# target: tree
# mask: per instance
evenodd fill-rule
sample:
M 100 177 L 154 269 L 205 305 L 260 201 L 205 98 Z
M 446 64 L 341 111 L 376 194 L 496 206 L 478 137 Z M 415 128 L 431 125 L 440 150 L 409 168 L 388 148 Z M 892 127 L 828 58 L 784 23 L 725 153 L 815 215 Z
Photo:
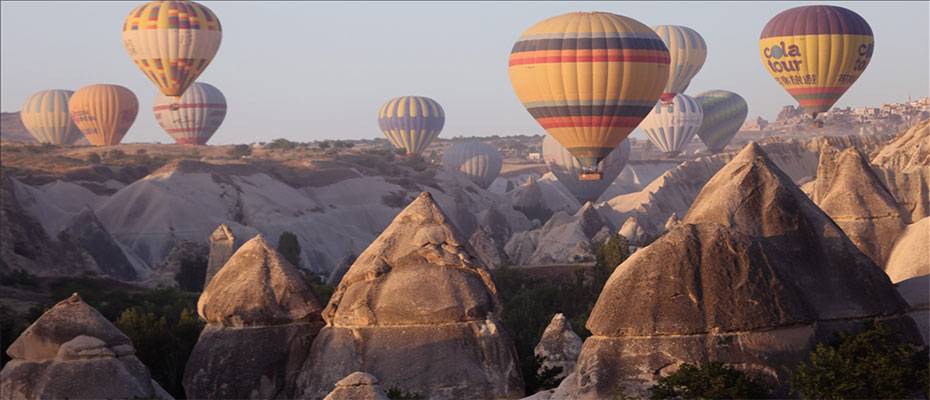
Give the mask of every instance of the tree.
M 227 153 L 230 157 L 239 158 L 252 155 L 252 150 L 251 146 L 244 144 L 240 144 L 228 149 Z
M 331 145 L 330 141 L 326 140 L 319 142 L 318 147 L 321 149 L 328 149 L 332 146 Z
M 102 162 L 102 158 L 99 154 L 94 152 L 89 154 L 88 155 L 86 159 L 87 162 L 93 164 L 98 164 Z
M 650 390 L 652 399 L 761 399 L 768 398 L 771 392 L 769 388 L 758 379 L 724 364 L 720 362 L 712 362 L 699 367 L 689 364 L 684 364 L 675 372 L 671 375 L 659 378 L 656 384 Z
M 874 323 L 865 330 L 857 334 L 842 333 L 831 342 L 818 344 L 806 362 L 801 363 L 794 371 L 789 381 L 792 391 L 806 398 L 838 399 L 849 398 L 914 398 L 922 392 L 924 396 L 930 397 L 930 384 L 928 376 L 928 351 L 926 345 L 921 349 L 904 340 L 889 327 L 880 323 Z
M 278 250 L 286 260 L 287 260 L 296 267 L 300 267 L 301 255 L 301 248 L 297 236 L 291 232 L 285 231 L 279 236 L 278 243 Z
M 186 291 L 195 292 L 199 292 L 203 291 L 206 276 L 206 272 L 208 265 L 208 260 L 202 257 L 186 258 L 181 260 L 180 265 L 180 269 L 175 278 L 179 288 Z

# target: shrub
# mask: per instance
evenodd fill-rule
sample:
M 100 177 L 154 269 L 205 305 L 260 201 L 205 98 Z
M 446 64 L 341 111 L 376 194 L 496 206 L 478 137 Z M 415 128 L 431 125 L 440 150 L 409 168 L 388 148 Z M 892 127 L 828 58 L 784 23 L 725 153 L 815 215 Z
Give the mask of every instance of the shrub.
M 102 162 L 102 160 L 101 156 L 97 153 L 91 153 L 87 155 L 86 161 L 89 163 L 94 164 L 98 164 Z
M 142 148 L 136 150 L 135 154 L 139 156 L 146 155 L 147 153 L 146 149 Z
M 599 279 L 603 279 L 604 283 L 618 265 L 629 257 L 630 253 L 628 240 L 623 236 L 617 233 L 610 235 L 606 241 L 599 245 L 596 249 L 596 270 Z
M 136 356 L 150 369 L 152 378 L 176 398 L 184 398 L 184 390 L 182 385 L 184 368 L 202 329 L 202 325 L 191 308 L 184 308 L 179 315 L 159 315 L 150 309 L 139 307 L 134 307 L 123 311 L 115 325 L 131 339 L 136 350 Z
M 180 269 L 175 278 L 179 288 L 186 291 L 193 292 L 203 292 L 208 264 L 208 260 L 203 257 L 190 258 L 182 259 L 180 263 Z
M 244 144 L 240 144 L 228 149 L 227 153 L 230 157 L 239 158 L 246 156 L 250 156 L 252 154 L 252 150 L 251 146 Z
M 270 143 L 265 146 L 266 148 L 271 149 L 276 149 L 289 150 L 293 149 L 297 147 L 297 143 L 291 141 L 283 138 L 279 138 L 274 140 Z
M 719 362 L 712 362 L 698 367 L 690 364 L 684 364 L 675 372 L 668 376 L 660 378 L 650 390 L 652 399 L 759 399 L 768 398 L 770 390 L 764 383 L 745 373 Z
M 121 150 L 117 149 L 113 149 L 107 153 L 107 158 L 110 159 L 116 160 L 125 158 L 126 154 Z
M 287 260 L 296 267 L 300 267 L 301 255 L 301 248 L 297 237 L 294 233 L 285 231 L 279 236 L 278 243 L 278 250 L 286 260 Z
M 387 389 L 385 393 L 389 399 L 394 400 L 419 400 L 427 398 L 420 393 L 416 392 L 408 392 L 396 387 L 392 387 Z
M 318 143 L 318 147 L 321 149 L 328 149 L 332 146 L 331 145 L 330 141 L 326 140 L 325 140 Z
M 928 384 L 928 352 L 926 347 L 919 349 L 904 340 L 885 324 L 874 323 L 859 334 L 841 334 L 831 342 L 819 344 L 806 361 L 795 368 L 789 382 L 793 392 L 807 398 L 839 399 L 846 398 L 912 398 L 919 393 L 930 398 L 930 388 Z

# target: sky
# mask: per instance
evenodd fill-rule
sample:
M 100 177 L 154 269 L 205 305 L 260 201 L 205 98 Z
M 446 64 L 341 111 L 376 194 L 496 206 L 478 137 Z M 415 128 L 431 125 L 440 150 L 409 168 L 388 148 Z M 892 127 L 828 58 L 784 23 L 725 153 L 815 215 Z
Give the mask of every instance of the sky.
M 766 72 L 758 56 L 758 35 L 771 17 L 783 10 L 805 4 L 831 4 L 848 8 L 863 16 L 872 27 L 876 44 L 871 64 L 856 83 L 837 103 L 839 107 L 877 105 L 930 95 L 930 2 L 596 2 L 457 2 L 294 2 L 202 1 L 222 20 L 223 38 L 218 54 L 198 80 L 213 84 L 226 95 L 229 113 L 211 144 L 260 142 L 281 138 L 301 140 L 382 138 L 376 122 L 376 110 L 389 98 L 401 95 L 424 95 L 436 99 L 446 111 L 446 125 L 440 137 L 544 133 L 514 96 L 507 72 L 507 62 L 512 45 L 524 30 L 543 19 L 572 11 L 605 11 L 631 17 L 649 26 L 671 24 L 689 26 L 703 35 L 709 49 L 706 63 L 688 88 L 687 95 L 714 89 L 734 90 L 748 100 L 750 118 L 760 115 L 771 121 L 783 105 L 796 103 Z M 155 122 L 151 108 L 157 89 L 130 60 L 122 47 L 121 26 L 129 11 L 142 2 L 81 2 L 1 1 L 0 12 L 0 111 L 17 112 L 27 96 L 44 89 L 77 89 L 87 84 L 110 83 L 129 87 L 139 98 L 141 112 L 123 142 L 173 142 Z

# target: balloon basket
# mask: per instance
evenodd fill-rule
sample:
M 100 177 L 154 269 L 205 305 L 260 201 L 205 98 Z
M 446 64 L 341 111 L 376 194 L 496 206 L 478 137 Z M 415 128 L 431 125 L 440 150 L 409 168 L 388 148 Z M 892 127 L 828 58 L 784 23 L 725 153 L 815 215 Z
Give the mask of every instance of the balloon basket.
M 591 172 L 580 172 L 578 176 L 578 177 L 580 181 L 598 181 L 602 179 L 603 177 L 603 173 L 595 171 Z

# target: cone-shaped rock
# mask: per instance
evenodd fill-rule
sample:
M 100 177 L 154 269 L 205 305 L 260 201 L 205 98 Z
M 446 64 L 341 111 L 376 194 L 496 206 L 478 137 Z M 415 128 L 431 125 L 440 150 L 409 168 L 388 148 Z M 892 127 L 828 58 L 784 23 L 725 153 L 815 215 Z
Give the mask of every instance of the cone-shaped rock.
M 60 239 L 67 242 L 72 242 L 85 251 L 94 260 L 101 272 L 118 280 L 135 280 L 139 277 L 134 267 L 123 251 L 104 226 L 90 207 L 85 206 L 83 210 L 77 215 L 59 235 Z
M 208 265 L 204 285 L 205 288 L 216 274 L 235 252 L 240 244 L 233 232 L 226 224 L 221 224 L 214 230 L 209 239 L 209 248 Z
M 648 239 L 645 229 L 641 225 L 635 216 L 631 216 L 626 219 L 619 231 L 619 234 L 625 237 L 632 246 L 642 246 Z
M 563 377 L 570 373 L 573 369 L 581 349 L 582 341 L 580 337 L 573 331 L 570 323 L 562 313 L 558 313 L 553 318 L 545 329 L 540 341 L 535 348 L 534 352 L 537 357 L 543 358 L 543 362 L 540 368 L 540 372 L 546 368 L 560 368 L 561 372 L 557 375 L 557 379 Z
M 127 337 L 93 308 L 82 301 L 75 293 L 69 298 L 58 303 L 33 323 L 6 351 L 12 358 L 0 372 L 0 393 L 3 399 L 70 398 L 171 398 L 151 378 L 147 369 L 135 355 L 135 350 Z
M 473 251 L 428 193 L 423 193 L 398 215 L 379 237 L 361 254 L 342 279 L 324 312 L 325 327 L 314 342 L 310 357 L 298 381 L 304 398 L 320 399 L 331 390 L 337 381 L 354 371 L 366 371 L 379 377 L 385 386 L 435 399 L 450 398 L 468 398 L 473 399 L 519 397 L 523 390 L 522 381 L 511 341 L 499 322 L 500 306 L 496 289 L 486 269 L 478 263 Z
M 311 343 L 322 325 L 320 318 L 321 307 L 302 274 L 259 235 L 242 245 L 209 283 L 198 301 L 198 312 L 207 323 L 187 363 L 184 379 L 185 392 L 189 398 L 291 398 L 295 396 L 294 383 L 310 350 Z
M 362 372 L 354 372 L 335 384 L 335 389 L 324 398 L 324 400 L 390 400 L 386 393 L 382 389 L 377 378 L 370 374 Z
M 926 217 L 908 227 L 895 244 L 888 261 L 885 271 L 895 284 L 900 294 L 910 306 L 909 313 L 920 328 L 925 344 L 930 344 L 930 217 Z
M 884 266 L 895 240 L 903 231 L 905 223 L 897 202 L 868 163 L 867 159 L 856 148 L 849 148 L 832 157 L 824 152 L 821 157 L 827 159 L 835 158 L 835 165 L 830 167 L 830 162 L 821 161 L 818 171 L 814 197 L 816 204 L 834 220 L 856 246 L 879 266 Z
M 593 335 L 585 341 L 574 373 L 565 379 L 552 398 L 605 398 L 621 388 L 641 392 L 682 363 L 701 364 L 717 360 L 753 371 L 774 383 L 780 395 L 787 395 L 786 371 L 806 356 L 816 343 L 826 340 L 838 331 L 857 330 L 870 320 L 881 319 L 916 343 L 920 339 L 912 320 L 903 314 L 906 306 L 882 271 L 850 242 L 840 229 L 770 161 L 759 147 L 751 143 L 707 183 L 681 224 L 630 257 L 613 272 L 597 302 L 586 325 Z

